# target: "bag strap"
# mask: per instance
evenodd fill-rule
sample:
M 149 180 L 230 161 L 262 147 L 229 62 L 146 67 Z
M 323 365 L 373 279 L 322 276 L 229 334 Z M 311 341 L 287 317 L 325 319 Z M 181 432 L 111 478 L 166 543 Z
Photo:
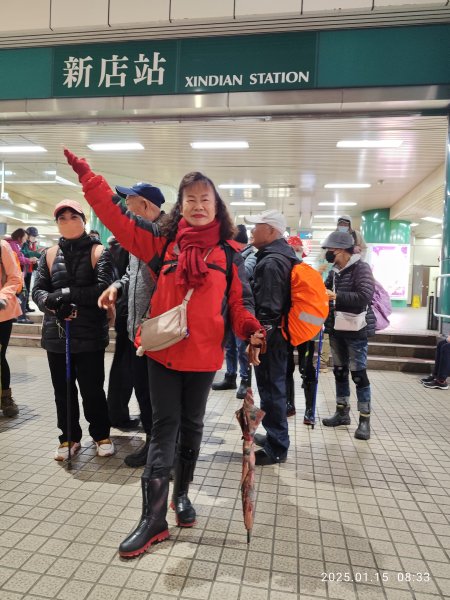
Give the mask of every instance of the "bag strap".
M 50 274 L 57 254 L 59 249 L 59 245 L 54 245 L 46 250 L 46 261 L 49 272 Z M 91 248 L 91 264 L 94 270 L 100 257 L 104 250 L 104 246 L 100 244 L 94 244 Z

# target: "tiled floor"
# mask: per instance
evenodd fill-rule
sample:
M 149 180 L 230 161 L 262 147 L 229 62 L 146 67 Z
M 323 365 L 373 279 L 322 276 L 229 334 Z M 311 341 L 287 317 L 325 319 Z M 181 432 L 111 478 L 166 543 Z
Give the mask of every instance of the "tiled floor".
M 173 514 L 169 514 L 171 538 L 140 558 L 129 561 L 118 558 L 117 545 L 135 524 L 140 514 L 139 471 L 124 467 L 123 457 L 139 444 L 140 435 L 112 431 L 119 453 L 109 459 L 96 458 L 89 436 L 83 438 L 83 449 L 70 472 L 52 459 L 57 440 L 54 404 L 45 354 L 39 349 L 9 348 L 8 353 L 12 369 L 13 391 L 22 411 L 17 419 L 0 419 L 0 600 L 38 599 L 83 600 L 205 599 L 246 600 L 347 599 L 430 600 L 450 597 L 450 446 L 448 428 L 450 391 L 424 390 L 413 375 L 394 372 L 370 372 L 374 397 L 373 436 L 369 443 L 353 439 L 354 426 L 333 431 L 318 424 L 313 431 L 301 424 L 302 392 L 297 379 L 298 416 L 290 419 L 291 448 L 288 463 L 257 469 L 257 496 L 256 519 L 251 542 L 247 547 L 240 506 L 240 433 L 234 414 L 239 404 L 232 392 L 211 393 L 203 444 L 191 496 L 199 514 L 198 525 L 189 531 L 176 528 Z M 334 406 L 332 372 L 321 376 L 318 398 L 318 416 L 328 415 Z

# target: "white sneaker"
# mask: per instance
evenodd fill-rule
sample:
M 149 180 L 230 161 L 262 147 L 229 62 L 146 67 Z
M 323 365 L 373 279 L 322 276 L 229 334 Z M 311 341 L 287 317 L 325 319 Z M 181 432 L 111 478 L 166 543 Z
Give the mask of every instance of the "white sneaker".
M 69 451 L 69 442 L 66 441 L 59 445 L 59 446 L 56 450 L 54 457 L 56 461 L 64 461 L 68 459 Z M 70 442 L 71 446 L 71 457 L 75 456 L 79 451 L 81 447 L 80 443 L 76 442 Z
M 97 455 L 101 457 L 105 457 L 112 456 L 115 452 L 115 448 L 113 443 L 111 439 L 109 438 L 95 442 L 97 447 Z

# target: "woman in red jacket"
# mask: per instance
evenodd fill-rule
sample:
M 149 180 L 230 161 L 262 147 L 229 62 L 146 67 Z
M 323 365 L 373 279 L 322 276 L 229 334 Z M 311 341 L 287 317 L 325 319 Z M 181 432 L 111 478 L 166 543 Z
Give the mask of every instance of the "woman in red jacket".
M 180 184 L 177 202 L 165 222 L 159 225 L 142 220 L 126 210 L 103 178 L 94 174 L 87 163 L 66 150 L 67 160 L 79 177 L 85 196 L 97 215 L 125 249 L 147 263 L 154 273 L 161 268 L 156 289 L 151 300 L 150 317 L 158 316 L 180 304 L 190 288 L 194 290 L 188 306 L 189 337 L 163 350 L 146 352 L 153 412 L 153 427 L 147 462 L 142 479 L 143 509 L 138 527 L 120 544 L 119 553 L 125 557 L 134 557 L 144 552 L 152 544 L 169 536 L 166 518 L 170 468 L 173 464 L 178 431 L 178 455 L 171 506 L 175 511 L 178 526 L 191 527 L 196 523 L 196 512 L 188 497 L 189 484 L 192 478 L 201 443 L 206 402 L 215 373 L 223 364 L 223 344 L 226 327 L 226 315 L 229 314 L 232 328 L 238 336 L 250 341 L 250 361 L 258 365 L 259 349 L 265 339 L 260 324 L 254 316 L 253 302 L 238 244 L 232 241 L 234 228 L 226 207 L 210 179 L 197 172 L 187 174 Z M 231 266 L 227 268 L 227 254 L 224 248 L 224 241 L 234 250 Z M 159 188 L 153 188 L 154 195 L 160 193 Z M 139 333 L 135 345 L 140 345 Z M 102 306 L 108 308 L 107 299 Z

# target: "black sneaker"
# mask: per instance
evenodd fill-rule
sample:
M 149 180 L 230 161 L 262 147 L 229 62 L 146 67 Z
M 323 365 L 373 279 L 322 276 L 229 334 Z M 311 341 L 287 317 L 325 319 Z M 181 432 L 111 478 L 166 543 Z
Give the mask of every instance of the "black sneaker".
M 424 377 L 419 379 L 420 383 L 424 384 L 427 383 L 433 382 L 435 380 L 435 376 L 433 375 L 429 375 L 431 376 Z
M 266 442 L 266 435 L 257 433 L 255 433 L 254 437 L 254 441 L 255 445 L 263 448 Z
M 445 380 L 444 381 L 440 381 L 436 379 L 432 379 L 434 380 L 430 382 L 425 382 L 424 381 L 423 386 L 430 389 L 440 389 L 447 390 L 449 386 Z

